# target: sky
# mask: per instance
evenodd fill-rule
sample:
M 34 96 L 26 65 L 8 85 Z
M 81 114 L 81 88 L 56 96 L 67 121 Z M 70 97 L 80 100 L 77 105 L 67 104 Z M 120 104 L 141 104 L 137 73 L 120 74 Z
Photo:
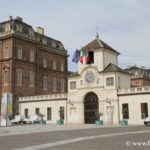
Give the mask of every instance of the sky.
M 44 28 L 45 35 L 49 36 L 62 42 L 67 50 L 69 55 L 68 62 L 69 65 L 68 70 L 73 71 L 77 71 L 77 65 L 71 61 L 75 50 L 80 48 L 95 39 L 98 25 L 99 38 L 122 54 L 118 56 L 119 67 L 124 68 L 135 65 L 140 66 L 145 66 L 146 68 L 150 68 L 150 14 L 150 0 L 0 0 L 0 22 L 8 20 L 10 14 L 14 18 L 17 16 L 23 17 L 23 21 L 33 26 L 34 29 L 39 26 Z

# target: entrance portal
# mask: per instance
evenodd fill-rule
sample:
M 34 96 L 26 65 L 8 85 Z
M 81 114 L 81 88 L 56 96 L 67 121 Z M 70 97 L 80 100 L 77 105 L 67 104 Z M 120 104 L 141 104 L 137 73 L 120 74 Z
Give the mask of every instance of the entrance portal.
M 96 94 L 91 92 L 92 93 L 88 93 L 85 97 L 84 102 L 84 118 L 85 124 L 94 124 L 97 116 L 95 115 L 97 115 L 99 111 L 97 110 L 99 110 L 98 103 L 98 98 Z

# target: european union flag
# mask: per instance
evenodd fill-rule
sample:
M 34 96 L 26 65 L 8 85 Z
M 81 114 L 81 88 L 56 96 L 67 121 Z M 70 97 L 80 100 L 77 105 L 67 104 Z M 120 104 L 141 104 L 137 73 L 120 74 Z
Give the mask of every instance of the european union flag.
M 77 48 L 76 51 L 74 53 L 73 57 L 72 62 L 78 63 L 80 58 L 80 52 Z

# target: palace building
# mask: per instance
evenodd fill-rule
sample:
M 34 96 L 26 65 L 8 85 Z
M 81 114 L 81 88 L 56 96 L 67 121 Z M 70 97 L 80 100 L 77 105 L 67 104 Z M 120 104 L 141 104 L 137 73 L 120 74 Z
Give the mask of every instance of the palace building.
M 20 113 L 24 116 L 27 111 L 28 115 L 35 114 L 37 110 L 43 114 L 44 114 L 44 119 L 49 123 L 55 123 L 59 120 L 60 116 L 60 111 L 62 112 L 63 116 L 64 123 L 69 124 L 94 124 L 97 117 L 100 113 L 104 124 L 118 124 L 124 119 L 128 121 L 128 124 L 143 124 L 144 118 L 150 116 L 150 86 L 142 87 L 137 87 L 135 88 L 131 87 L 131 74 L 125 70 L 118 67 L 118 58 L 119 52 L 112 48 L 100 39 L 98 35 L 96 38 L 92 41 L 83 47 L 80 51 L 80 62 L 79 60 L 79 51 L 77 50 L 74 56 L 78 57 L 73 59 L 74 61 L 78 63 L 78 71 L 73 73 L 68 73 L 68 93 L 60 94 L 62 93 L 34 96 L 20 97 L 19 102 Z
M 119 123 L 118 117 L 119 113 L 117 92 L 119 88 L 126 89 L 130 88 L 130 75 L 122 69 L 118 67 L 118 57 L 119 53 L 101 40 L 99 39 L 99 35 L 94 40 L 82 48 L 85 51 L 89 51 L 94 52 L 92 56 L 94 61 L 90 64 L 85 61 L 82 63 L 78 62 L 78 73 L 69 75 L 68 80 L 68 103 L 73 105 L 68 105 L 68 119 L 68 123 L 94 123 L 96 119 L 96 114 L 101 113 L 104 115 L 100 118 L 104 120 L 104 123 L 110 122 L 111 123 Z
M 61 42 L 44 35 L 44 29 L 38 27 L 36 31 L 29 25 L 23 22 L 22 18 L 16 17 L 14 20 L 12 17 L 7 21 L 0 23 L 0 91 L 2 104 L 1 107 L 4 112 L 9 113 L 5 110 L 11 110 L 11 98 L 13 102 L 13 111 L 25 116 L 37 114 L 42 114 L 47 123 L 56 123 L 59 119 L 63 120 L 65 124 L 94 124 L 96 119 L 101 115 L 100 118 L 104 124 L 118 124 L 124 119 L 128 121 L 128 124 L 143 124 L 143 120 L 150 115 L 150 97 L 149 74 L 149 70 L 134 67 L 126 69 L 121 69 L 118 64 L 118 57 L 120 53 L 101 40 L 97 34 L 96 38 L 94 39 L 79 50 L 76 50 L 73 58 L 73 62 L 76 62 L 78 66 L 77 72 L 68 72 L 67 67 L 67 60 L 68 54 Z M 134 74 L 138 78 L 134 79 Z
M 48 94 L 67 93 L 67 59 L 68 55 L 66 50 L 63 45 L 62 42 L 49 37 L 44 34 L 44 29 L 38 26 L 35 31 L 32 26 L 24 22 L 22 18 L 19 17 L 13 18 L 10 16 L 9 20 L 0 23 L 0 94 L 2 99 L 4 93 L 11 93 L 13 96 L 13 114 L 19 113 L 19 97 L 41 95 Z

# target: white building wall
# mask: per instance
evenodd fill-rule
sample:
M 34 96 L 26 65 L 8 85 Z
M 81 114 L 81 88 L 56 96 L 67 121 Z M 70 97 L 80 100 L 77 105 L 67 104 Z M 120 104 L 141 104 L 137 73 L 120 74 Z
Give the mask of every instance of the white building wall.
M 25 109 L 28 109 L 28 115 L 35 115 L 35 109 L 39 107 L 40 113 L 44 115 L 43 119 L 46 120 L 47 123 L 55 123 L 56 125 L 57 120 L 61 119 L 60 118 L 60 114 L 59 113 L 60 107 L 64 107 L 64 123 L 66 123 L 66 117 L 67 111 L 66 113 L 67 107 L 67 95 L 65 94 L 54 94 L 50 95 L 45 95 L 37 96 L 21 97 L 19 100 L 19 107 L 20 113 L 21 115 L 25 115 L 24 112 Z M 47 120 L 47 108 L 50 107 L 51 109 L 51 120 Z
M 150 116 L 150 93 L 148 94 L 141 94 L 143 93 L 139 94 L 137 93 L 134 95 L 129 95 L 119 96 L 119 103 L 120 113 L 120 117 L 121 121 L 123 119 L 122 112 L 122 104 L 123 104 L 127 103 L 129 108 L 129 116 L 128 123 L 131 124 L 143 124 L 144 119 L 141 119 L 141 103 L 147 103 L 148 105 L 148 116 Z
M 117 54 L 109 51 L 105 49 L 104 52 L 104 68 L 110 63 L 114 64 L 114 65 L 118 66 L 117 58 Z
M 119 73 L 116 74 L 116 84 L 118 89 L 119 88 L 119 89 L 129 89 L 131 85 L 131 83 L 130 83 L 130 75 L 129 74 Z M 120 78 L 120 81 L 119 81 L 119 78 Z M 120 85 L 119 85 L 119 82 L 120 82 Z M 120 87 L 119 86 L 120 86 Z
M 60 107 L 62 107 L 63 105 L 65 113 L 65 118 L 64 122 L 66 123 L 66 101 L 42 101 L 40 102 L 36 102 L 24 103 L 20 103 L 20 108 L 21 112 L 20 113 L 21 115 L 25 115 L 24 113 L 24 109 L 28 109 L 29 113 L 29 115 L 35 115 L 35 109 L 38 108 L 40 109 L 40 113 L 44 115 L 43 119 L 47 121 L 47 123 L 55 123 L 56 125 L 57 120 L 61 119 L 59 117 L 59 113 Z M 47 120 L 47 108 L 50 107 L 51 107 L 52 120 Z

